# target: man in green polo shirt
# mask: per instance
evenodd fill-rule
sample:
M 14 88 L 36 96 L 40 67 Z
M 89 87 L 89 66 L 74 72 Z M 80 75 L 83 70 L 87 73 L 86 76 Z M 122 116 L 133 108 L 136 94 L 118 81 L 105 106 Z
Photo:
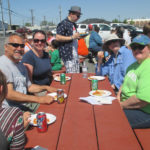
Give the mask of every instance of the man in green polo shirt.
M 122 108 L 123 108 L 126 115 L 133 129 L 134 128 L 149 128 L 150 126 L 150 39 L 148 36 L 142 35 L 138 35 L 140 36 L 135 37 L 130 45 L 132 50 L 133 54 L 137 61 L 128 67 L 127 71 L 121 90 L 121 101 L 120 103 Z

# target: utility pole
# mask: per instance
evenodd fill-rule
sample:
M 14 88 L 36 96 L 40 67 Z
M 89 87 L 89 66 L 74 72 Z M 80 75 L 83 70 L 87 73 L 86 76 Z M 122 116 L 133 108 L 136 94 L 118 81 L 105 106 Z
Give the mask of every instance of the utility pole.
M 120 24 L 121 19 L 120 21 L 120 15 L 118 15 L 118 20 Z
M 31 18 L 32 26 L 34 26 L 34 18 L 33 13 L 33 9 L 29 10 L 31 11 Z
M 47 25 L 46 16 L 44 16 L 43 25 L 46 26 Z
M 9 14 L 9 18 L 10 30 L 12 25 L 11 22 L 11 16 L 10 5 L 9 0 L 8 1 L 8 8 Z
M 2 16 L 1 14 L 2 18 L 2 23 L 3 33 L 4 38 L 5 36 L 5 27 L 4 22 L 3 13 L 2 0 L 0 0 L 1 10 L 1 12 Z
M 61 18 L 61 6 L 59 6 L 59 11 L 60 21 L 60 23 L 62 19 Z
M 44 15 L 44 21 L 43 19 L 44 23 L 46 21 L 46 17 Z

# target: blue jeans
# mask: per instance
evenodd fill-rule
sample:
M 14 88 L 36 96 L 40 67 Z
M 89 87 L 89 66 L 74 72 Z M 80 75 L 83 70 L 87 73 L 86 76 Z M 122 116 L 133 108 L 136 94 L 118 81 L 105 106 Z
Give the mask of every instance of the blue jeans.
M 138 109 L 133 109 L 135 110 L 131 109 L 132 110 L 128 109 L 124 109 L 124 111 L 129 122 L 132 128 L 150 128 L 150 114 L 144 112 Z

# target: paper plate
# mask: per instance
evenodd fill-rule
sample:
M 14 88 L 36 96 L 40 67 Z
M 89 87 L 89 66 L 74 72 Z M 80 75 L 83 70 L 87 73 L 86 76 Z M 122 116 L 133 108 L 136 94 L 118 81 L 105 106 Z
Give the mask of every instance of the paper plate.
M 98 90 L 94 91 L 90 91 L 89 94 L 89 95 L 97 97 L 101 97 L 110 96 L 112 93 L 110 91 L 104 90 Z
M 103 76 L 91 76 L 87 78 L 90 80 L 94 80 L 92 79 L 100 80 L 104 80 L 106 78 Z
M 47 123 L 47 124 L 51 124 L 56 121 L 56 116 L 52 114 L 48 113 L 46 113 Z M 36 126 L 37 126 L 37 119 L 36 118 L 37 114 L 32 114 L 34 115 L 31 115 L 30 119 L 29 117 L 30 123 L 31 125 Z
M 54 78 L 55 81 L 60 81 L 60 76 L 57 76 L 55 77 Z M 71 80 L 71 77 L 67 76 L 66 77 L 66 81 Z
M 55 92 L 47 94 L 48 95 L 54 97 L 54 100 L 57 101 L 57 94 L 58 93 Z M 67 98 L 67 94 L 65 92 L 64 94 L 64 98 Z

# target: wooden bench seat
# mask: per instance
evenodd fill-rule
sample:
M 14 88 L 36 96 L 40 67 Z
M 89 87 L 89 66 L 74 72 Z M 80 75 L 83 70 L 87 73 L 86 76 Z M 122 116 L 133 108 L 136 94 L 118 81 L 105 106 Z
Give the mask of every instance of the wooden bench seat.
M 134 129 L 135 134 L 143 150 L 150 150 L 150 129 Z

